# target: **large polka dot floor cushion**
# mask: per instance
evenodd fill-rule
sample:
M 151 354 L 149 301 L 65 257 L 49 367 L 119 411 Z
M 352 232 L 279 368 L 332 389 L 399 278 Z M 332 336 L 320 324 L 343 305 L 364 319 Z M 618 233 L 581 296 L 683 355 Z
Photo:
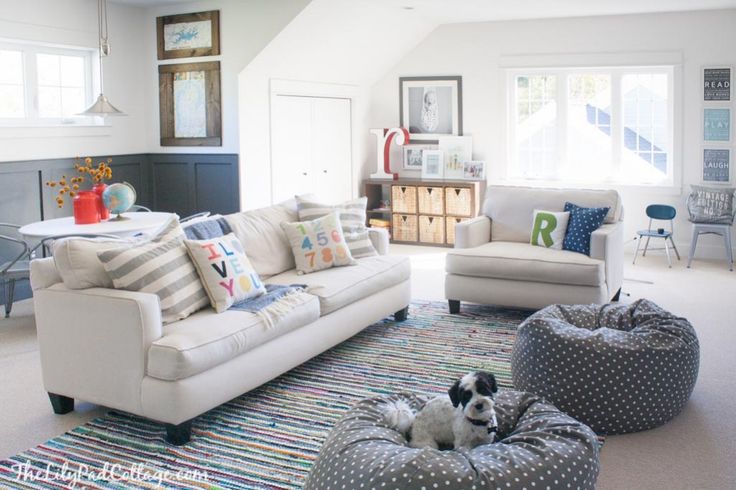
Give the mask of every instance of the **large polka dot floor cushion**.
M 386 425 L 381 407 L 390 401 L 405 400 L 415 411 L 422 407 L 427 399 L 407 394 L 386 396 L 361 401 L 340 419 L 330 433 L 307 480 L 305 490 L 354 490 L 361 489 L 394 490 L 448 489 L 459 490 L 509 488 L 560 488 L 593 489 L 599 472 L 599 444 L 592 430 L 532 394 L 513 391 L 500 391 L 497 396 L 496 408 L 500 442 L 479 446 L 471 450 L 410 449 L 404 436 Z
M 511 360 L 513 385 L 517 388 L 537 394 L 552 402 L 556 407 L 588 425 L 599 434 L 620 434 L 650 429 L 664 424 L 679 413 L 692 393 L 699 370 L 699 343 L 694 329 L 686 319 L 677 317 L 644 298 L 630 305 L 612 304 L 604 305 L 550 306 L 535 313 L 519 326 Z

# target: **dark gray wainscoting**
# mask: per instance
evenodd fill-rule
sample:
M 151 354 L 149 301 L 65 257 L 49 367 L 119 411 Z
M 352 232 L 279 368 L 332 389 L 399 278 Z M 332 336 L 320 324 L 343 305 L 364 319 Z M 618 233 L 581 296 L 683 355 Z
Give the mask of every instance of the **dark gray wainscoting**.
M 158 211 L 174 212 L 183 217 L 202 211 L 225 214 L 237 212 L 239 208 L 238 154 L 138 154 L 112 155 L 113 182 L 128 182 L 137 190 L 137 203 Z M 72 207 L 69 201 L 59 210 L 54 199 L 57 192 L 45 186 L 47 180 L 58 180 L 62 175 L 73 176 L 74 157 L 57 159 L 0 162 L 0 222 L 13 223 L 21 225 L 44 219 L 50 219 L 72 215 Z M 30 290 L 27 284 L 20 283 L 16 288 L 16 299 L 30 298 Z M 0 241 L 0 264 L 13 255 L 13 250 Z M 95 162 L 108 158 L 108 156 L 92 157 Z

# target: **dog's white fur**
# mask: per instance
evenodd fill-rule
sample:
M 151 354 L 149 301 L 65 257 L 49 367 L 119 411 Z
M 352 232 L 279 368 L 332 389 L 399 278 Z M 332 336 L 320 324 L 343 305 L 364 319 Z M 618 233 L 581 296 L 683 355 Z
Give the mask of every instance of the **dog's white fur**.
M 415 416 L 409 406 L 402 402 L 391 403 L 384 411 L 388 425 L 406 435 L 411 434 L 410 445 L 415 448 L 428 447 L 437 449 L 441 446 L 451 446 L 456 449 L 463 448 L 470 449 L 479 445 L 492 443 L 495 437 L 496 417 L 494 406 L 493 394 L 497 389 L 495 379 L 491 374 L 473 372 L 466 375 L 452 387 L 447 395 L 439 396 L 428 401 Z M 478 393 L 478 386 L 482 387 L 482 393 Z M 475 420 L 478 425 L 472 423 L 469 419 Z M 489 433 L 489 428 L 495 430 Z

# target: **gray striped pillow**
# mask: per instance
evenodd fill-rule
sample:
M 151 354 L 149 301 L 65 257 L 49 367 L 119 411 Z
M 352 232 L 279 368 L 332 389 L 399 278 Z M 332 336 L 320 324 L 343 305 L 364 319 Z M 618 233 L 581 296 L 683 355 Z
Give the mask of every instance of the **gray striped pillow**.
M 310 221 L 327 215 L 335 211 L 339 212 L 344 237 L 353 258 L 358 258 L 378 255 L 370 239 L 368 230 L 366 226 L 366 219 L 367 197 L 363 197 L 335 205 L 320 204 L 302 196 L 296 196 L 297 208 L 299 221 Z
M 176 217 L 173 217 L 157 234 L 148 241 L 134 245 L 102 251 L 97 254 L 112 281 L 115 288 L 156 294 L 159 298 L 163 323 L 168 323 L 185 318 L 194 312 L 208 305 L 209 299 L 184 244 L 184 233 Z

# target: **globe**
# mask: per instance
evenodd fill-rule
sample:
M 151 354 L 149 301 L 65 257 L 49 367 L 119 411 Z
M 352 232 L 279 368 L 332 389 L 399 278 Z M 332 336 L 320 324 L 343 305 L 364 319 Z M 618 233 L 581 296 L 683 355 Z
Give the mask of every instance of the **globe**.
M 136 201 L 136 193 L 133 187 L 126 182 L 122 183 L 115 183 L 110 185 L 103 191 L 102 198 L 104 206 L 109 209 L 111 213 L 119 214 L 118 215 L 117 219 L 121 219 L 120 214 L 128 210 Z

